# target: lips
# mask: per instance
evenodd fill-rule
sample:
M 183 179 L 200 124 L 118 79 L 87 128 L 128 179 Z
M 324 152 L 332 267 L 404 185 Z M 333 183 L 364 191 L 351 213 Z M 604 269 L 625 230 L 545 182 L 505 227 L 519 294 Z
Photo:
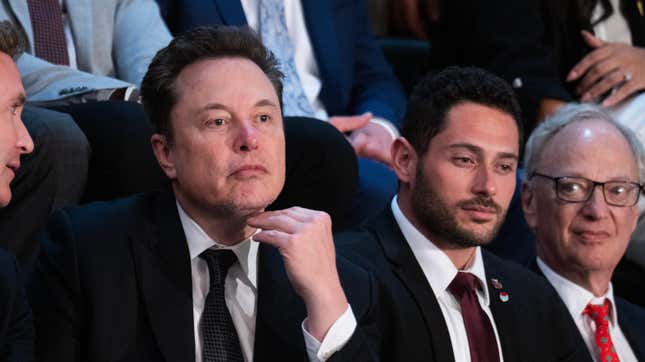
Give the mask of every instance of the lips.
M 251 177 L 269 173 L 264 166 L 257 164 L 247 164 L 249 165 L 244 165 L 236 167 L 230 175 L 236 177 Z
M 462 207 L 464 210 L 491 214 L 496 214 L 498 213 L 496 209 L 496 208 L 482 206 L 480 205 L 472 205 L 470 206 L 464 206 Z
M 610 233 L 606 231 L 602 230 L 586 230 L 582 229 L 584 230 L 574 230 L 574 234 L 581 238 L 584 241 L 597 241 L 606 239 L 610 237 Z

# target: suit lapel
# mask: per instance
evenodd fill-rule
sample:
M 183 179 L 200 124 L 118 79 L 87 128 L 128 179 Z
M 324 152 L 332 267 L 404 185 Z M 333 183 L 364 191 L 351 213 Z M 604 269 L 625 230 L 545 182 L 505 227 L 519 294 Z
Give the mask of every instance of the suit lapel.
M 24 30 L 27 36 L 29 44 L 33 54 L 35 51 L 34 42 L 33 27 L 32 29 L 28 6 L 26 0 L 8 0 L 10 6 L 18 21 Z
M 337 99 L 338 95 L 335 90 L 342 88 L 337 84 L 342 73 L 336 28 L 334 21 L 335 18 L 332 7 L 333 1 L 307 0 L 302 0 L 302 6 L 305 22 L 320 73 L 322 82 L 320 97 L 327 106 L 329 99 Z
M 261 243 L 258 253 L 258 290 L 254 353 L 254 361 L 269 360 L 277 355 L 287 357 L 292 350 L 285 350 L 285 347 L 300 344 L 300 351 L 304 351 L 301 359 L 305 360 L 305 349 L 303 336 L 300 328 L 300 324 L 306 314 L 303 302 L 294 292 L 288 280 L 279 251 L 270 246 Z
M 222 0 L 213 0 L 219 11 L 222 20 L 225 25 L 236 26 L 242 26 L 247 25 L 247 21 L 240 1 Z
M 65 4 L 73 36 L 76 55 L 76 59 L 79 69 L 91 69 L 90 61 L 97 45 L 94 42 L 94 27 L 98 25 L 90 19 L 98 19 L 94 14 L 94 7 L 99 4 L 92 1 L 69 0 L 65 0 Z M 111 26 L 109 32 L 113 32 Z M 95 10 L 100 12 L 100 9 Z M 77 21 L 72 21 L 73 18 Z
M 618 310 L 618 321 L 619 325 L 625 336 L 636 357 L 640 361 L 645 358 L 645 345 L 639 342 L 642 338 L 642 334 L 634 325 L 634 321 L 630 319 L 629 313 L 625 313 L 625 308 L 622 308 L 622 301 L 617 298 L 616 301 L 616 307 Z
M 502 275 L 499 274 L 499 268 L 496 267 L 496 263 L 488 258 L 485 251 L 482 251 L 489 294 L 491 312 L 493 316 L 499 337 L 504 360 L 510 361 L 522 359 L 515 347 L 517 336 L 521 334 L 522 330 L 518 328 L 516 321 L 516 314 L 514 304 L 516 302 L 513 297 L 514 293 L 513 288 L 506 283 Z M 508 293 L 509 299 L 505 302 L 501 300 L 500 293 L 503 291 Z M 490 280 L 495 279 L 501 283 L 503 289 L 498 289 Z
M 435 356 L 434 360 L 441 361 L 455 361 L 451 345 L 452 346 L 447 327 L 437 300 L 421 269 L 408 244 L 395 221 L 389 206 L 373 224 L 379 241 L 384 249 L 385 254 L 395 273 L 412 295 L 424 318 L 428 334 L 432 338 L 431 343 Z
M 185 238 L 172 193 L 167 190 L 151 203 L 151 222 L 140 229 L 131 236 L 131 241 L 140 291 L 143 297 L 144 308 L 147 312 L 152 330 L 161 351 L 167 361 L 186 361 L 195 359 L 195 343 L 193 330 L 192 291 L 190 260 Z

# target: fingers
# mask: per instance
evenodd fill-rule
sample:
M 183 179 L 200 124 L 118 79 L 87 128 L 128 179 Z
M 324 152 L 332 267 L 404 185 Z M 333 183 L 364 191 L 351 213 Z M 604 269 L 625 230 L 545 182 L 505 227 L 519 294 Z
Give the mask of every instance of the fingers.
M 611 56 L 614 48 L 608 45 L 596 49 L 588 54 L 573 67 L 567 76 L 566 80 L 569 82 L 574 81 L 585 75 L 588 70 L 593 66 L 599 62 Z
M 583 95 L 581 99 L 582 102 L 587 102 L 592 101 L 596 99 L 612 89 L 618 86 L 624 82 L 624 73 L 618 70 L 614 70 L 603 78 L 586 92 Z
M 355 116 L 334 116 L 329 119 L 329 123 L 331 124 L 341 132 L 343 133 L 350 132 L 363 127 L 368 124 L 372 117 L 372 113 L 367 112 L 363 114 Z
M 603 101 L 602 105 L 606 107 L 610 107 L 615 105 L 619 103 L 623 100 L 631 95 L 638 90 L 637 82 L 631 81 L 627 81 L 612 94 Z
M 590 91 L 591 88 L 595 86 L 598 81 L 605 80 L 605 78 L 610 77 L 611 73 L 618 70 L 618 63 L 612 58 L 607 58 L 600 61 L 590 68 L 584 76 L 580 82 L 576 90 L 577 90 L 578 95 L 582 95 Z M 619 82 L 622 79 L 618 79 Z

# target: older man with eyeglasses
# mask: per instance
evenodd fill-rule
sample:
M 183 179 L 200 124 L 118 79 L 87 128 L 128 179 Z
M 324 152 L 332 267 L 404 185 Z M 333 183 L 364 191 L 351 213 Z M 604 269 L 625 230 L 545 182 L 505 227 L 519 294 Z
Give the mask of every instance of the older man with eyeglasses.
M 626 249 L 639 215 L 638 202 L 645 178 L 645 154 L 642 145 L 633 133 L 616 122 L 601 109 L 589 105 L 572 105 L 563 109 L 534 130 L 526 145 L 524 166 L 526 175 L 522 188 L 522 204 L 527 222 L 536 232 L 538 258 L 536 268 L 554 287 L 568 308 L 593 361 L 645 361 L 645 310 L 614 296 L 611 281 L 613 272 Z

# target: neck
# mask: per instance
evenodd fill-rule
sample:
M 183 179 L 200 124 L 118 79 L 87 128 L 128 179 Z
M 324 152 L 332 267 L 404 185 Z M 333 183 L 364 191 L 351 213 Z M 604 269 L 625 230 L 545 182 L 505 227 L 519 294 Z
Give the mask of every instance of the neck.
M 580 267 L 578 268 L 572 265 L 568 267 L 562 267 L 557 263 L 538 252 L 539 256 L 546 265 L 561 276 L 566 279 L 580 286 L 590 292 L 596 297 L 600 297 L 607 293 L 613 271 L 601 270 L 590 270 Z
M 203 209 L 176 193 L 177 200 L 186 214 L 202 228 L 207 235 L 221 245 L 230 246 L 236 245 L 250 237 L 257 229 L 247 225 L 247 218 L 251 215 L 238 215 L 234 214 L 222 215 Z
M 447 255 L 458 270 L 463 270 L 473 264 L 476 248 L 477 247 L 465 247 L 456 245 L 449 240 L 445 240 L 432 234 L 418 219 L 414 213 L 411 205 L 410 196 L 405 191 L 401 191 L 397 198 L 398 205 L 401 211 L 417 230 Z

